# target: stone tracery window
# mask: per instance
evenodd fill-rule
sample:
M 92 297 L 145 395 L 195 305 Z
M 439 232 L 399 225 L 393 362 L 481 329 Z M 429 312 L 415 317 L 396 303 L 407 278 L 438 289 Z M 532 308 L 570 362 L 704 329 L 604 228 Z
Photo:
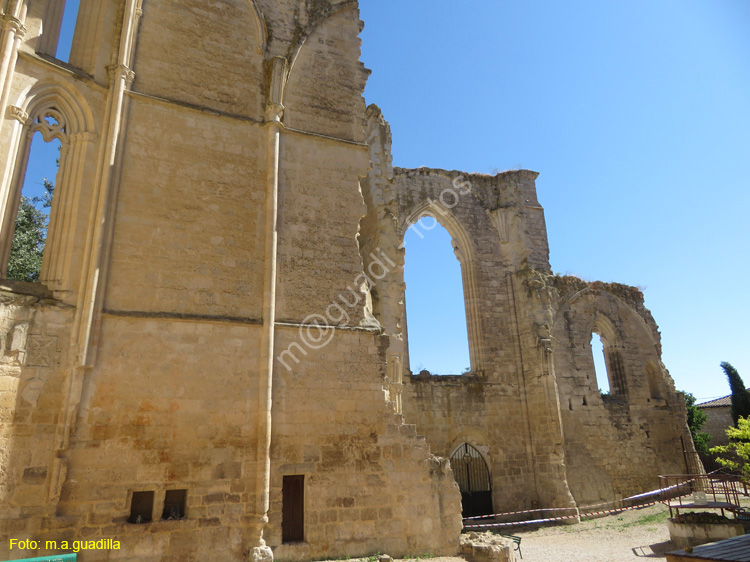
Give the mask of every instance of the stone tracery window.
M 46 177 L 54 186 L 54 200 L 49 208 L 49 221 L 46 228 L 43 257 L 38 280 L 53 289 L 65 289 L 61 284 L 70 265 L 70 252 L 74 250 L 75 225 L 81 176 L 86 160 L 87 147 L 96 136 L 89 132 L 90 120 L 76 97 L 59 86 L 52 84 L 36 85 L 28 95 L 24 107 L 11 106 L 7 114 L 16 121 L 11 153 L 15 158 L 0 186 L 0 277 L 7 276 L 19 208 L 22 202 L 24 183 L 39 184 Z M 47 148 L 45 158 L 49 165 L 45 172 L 31 167 L 30 153 Z
M 61 141 L 52 131 L 60 127 L 61 123 L 52 115 L 38 117 L 39 122 L 31 130 L 33 136 L 30 145 L 25 177 L 21 180 L 21 191 L 16 211 L 16 216 L 6 274 L 7 278 L 29 282 L 39 281 L 49 225 L 49 212 L 57 174 L 56 161 L 59 161 Z

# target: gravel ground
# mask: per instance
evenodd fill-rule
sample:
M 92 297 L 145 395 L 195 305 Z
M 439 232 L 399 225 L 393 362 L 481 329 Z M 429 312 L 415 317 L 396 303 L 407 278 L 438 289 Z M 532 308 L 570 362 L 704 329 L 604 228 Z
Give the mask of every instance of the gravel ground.
M 665 552 L 678 549 L 670 542 L 666 522 L 670 512 L 661 503 L 654 506 L 635 509 L 573 525 L 558 525 L 534 529 L 518 527 L 504 530 L 504 533 L 522 537 L 521 546 L 523 557 L 522 562 L 619 562 L 652 559 L 666 560 Z M 415 560 L 419 562 L 467 562 L 461 557 L 432 557 L 427 555 Z M 750 501 L 742 500 L 743 505 L 750 505 Z M 362 558 L 360 562 L 371 562 Z M 414 562 L 414 558 L 403 562 Z
M 586 521 L 576 525 L 557 525 L 531 530 L 527 528 L 517 528 L 505 530 L 505 534 L 511 534 L 522 537 L 521 546 L 523 557 L 522 562 L 616 562 L 649 559 L 665 559 L 665 553 L 676 549 L 670 541 L 666 525 L 668 511 L 662 504 Z M 424 562 L 465 562 L 462 558 L 442 558 L 432 558 Z
M 575 525 L 554 526 L 532 531 L 526 530 L 515 530 L 511 533 L 522 537 L 521 547 L 524 562 L 612 562 L 629 561 L 646 558 L 657 558 L 665 559 L 665 552 L 676 549 L 670 541 L 666 525 L 668 511 L 663 505 L 656 505 L 588 521 Z

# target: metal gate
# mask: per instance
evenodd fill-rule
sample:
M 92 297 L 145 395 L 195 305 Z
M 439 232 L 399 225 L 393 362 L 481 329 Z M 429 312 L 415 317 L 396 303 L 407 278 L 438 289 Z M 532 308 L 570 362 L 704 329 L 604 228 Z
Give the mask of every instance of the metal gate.
M 480 453 L 468 443 L 463 443 L 451 456 L 450 462 L 454 475 L 459 486 L 462 498 L 462 517 L 468 517 L 493 514 L 492 499 L 492 490 L 490 474 L 486 463 Z

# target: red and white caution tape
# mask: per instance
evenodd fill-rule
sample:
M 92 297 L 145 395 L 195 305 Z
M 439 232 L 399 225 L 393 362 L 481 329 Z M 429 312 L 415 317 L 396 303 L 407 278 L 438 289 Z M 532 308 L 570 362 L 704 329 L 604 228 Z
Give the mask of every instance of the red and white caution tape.
M 589 505 L 588 506 L 559 508 L 540 508 L 508 512 L 464 518 L 464 520 L 475 520 L 530 513 L 536 513 L 577 510 L 582 511 L 594 508 L 625 502 L 632 500 L 644 498 L 649 496 L 661 494 L 681 487 L 688 483 L 692 482 L 696 479 L 692 479 L 665 488 L 661 488 L 632 496 L 618 500 Z M 550 518 L 539 521 L 556 520 L 561 518 Z M 562 517 L 562 519 L 570 518 L 574 515 L 569 517 Z M 645 505 L 654 505 L 652 504 L 642 504 Z M 642 507 L 640 505 L 634 507 Z
M 648 503 L 624 508 L 619 508 L 608 510 L 583 513 L 579 515 L 573 515 L 557 517 L 538 519 L 511 522 L 493 523 L 469 525 L 464 526 L 465 529 L 473 529 L 512 526 L 535 524 L 566 520 L 602 515 L 612 514 L 621 512 L 655 505 L 661 502 L 652 502 Z M 567 510 L 572 508 L 563 508 Z

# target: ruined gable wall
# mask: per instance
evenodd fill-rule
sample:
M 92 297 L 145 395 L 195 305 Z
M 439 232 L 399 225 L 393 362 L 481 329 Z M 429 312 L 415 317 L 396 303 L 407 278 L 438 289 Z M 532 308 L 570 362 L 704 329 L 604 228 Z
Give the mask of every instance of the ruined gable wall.
M 530 325 L 523 304 L 518 304 L 513 271 L 529 263 L 546 264 L 548 251 L 542 211 L 536 200 L 533 172 L 521 171 L 489 176 L 429 169 L 390 169 L 390 131 L 376 106 L 368 108 L 368 136 L 373 167 L 363 186 L 368 213 L 362 222 L 360 241 L 366 268 L 373 264 L 372 255 L 376 249 L 391 257 L 395 266 L 375 281 L 372 293 L 374 314 L 392 340 L 387 353 L 389 366 L 386 390 L 411 424 L 415 423 L 436 453 L 448 457 L 464 440 L 486 452 L 492 474 L 496 508 L 528 507 L 537 502 L 547 505 L 568 505 L 572 503 L 565 481 L 557 404 L 547 399 L 550 373 L 537 364 L 537 333 Z M 436 218 L 451 233 L 456 254 L 462 264 L 472 372 L 471 377 L 417 377 L 409 375 L 403 275 L 403 237 L 406 230 L 425 213 Z
M 365 263 L 373 248 L 384 248 L 396 254 L 396 267 L 372 289 L 374 313 L 391 335 L 390 355 L 403 355 L 403 391 L 389 368 L 388 393 L 399 395 L 406 419 L 415 424 L 436 452 L 447 457 L 465 440 L 485 453 L 493 479 L 495 510 L 534 506 L 565 507 L 574 498 L 580 505 L 610 500 L 656 487 L 656 474 L 684 471 L 678 438 L 685 433 L 683 403 L 661 362 L 658 330 L 637 289 L 618 285 L 592 284 L 591 295 L 573 297 L 589 285 L 550 275 L 544 214 L 536 198 L 535 173 L 527 171 L 505 172 L 494 177 L 428 169 L 390 169 L 390 132 L 377 107 L 368 108 L 369 140 L 373 168 L 364 185 L 368 212 L 361 226 Z M 403 252 L 399 250 L 405 230 L 423 214 L 436 217 L 450 233 L 462 267 L 472 369 L 471 376 L 412 376 L 408 374 L 407 320 L 403 304 Z M 597 309 L 612 317 L 623 334 L 617 357 L 629 380 L 627 396 L 598 403 L 579 415 L 584 396 L 591 393 L 591 381 L 580 375 L 593 365 L 589 343 Z M 578 313 L 577 337 L 564 332 L 565 320 Z M 576 306 L 566 304 L 567 299 L 578 299 Z M 638 467 L 633 471 L 630 459 L 637 459 Z
M 406 375 L 403 401 L 406 419 L 413 422 L 439 454 L 449 456 L 466 438 L 472 445 L 485 449 L 490 460 L 495 509 L 506 510 L 535 505 L 566 505 L 569 500 L 563 476 L 549 489 L 539 485 L 538 474 L 562 470 L 562 462 L 553 452 L 535 447 L 548 439 L 549 405 L 543 399 L 534 401 L 534 392 L 526 381 L 525 364 L 518 350 L 521 335 L 517 329 L 526 319 L 510 320 L 516 313 L 513 281 L 507 277 L 517 263 L 546 259 L 546 234 L 536 227 L 538 209 L 528 209 L 528 204 L 536 201 L 533 184 L 536 174 L 529 172 L 507 172 L 494 177 L 427 170 L 396 170 L 393 187 L 397 195 L 400 227 L 402 234 L 419 215 L 420 209 L 428 209 L 452 234 L 462 266 L 473 371 L 477 371 L 476 381 L 452 376 L 450 382 L 439 377 L 424 378 Z M 461 195 L 452 180 L 459 177 L 471 185 L 469 194 Z M 453 192 L 459 193 L 458 204 L 452 205 Z
M 684 401 L 661 362 L 658 329 L 643 303 L 643 295 L 636 289 L 616 284 L 586 283 L 574 278 L 555 278 L 551 281 L 560 289 L 561 299 L 554 326 L 555 361 L 567 455 L 568 474 L 571 490 L 579 503 L 584 504 L 636 494 L 659 487 L 657 474 L 680 474 L 686 471 L 680 438 L 690 439 L 686 424 Z M 616 368 L 622 371 L 625 383 L 623 390 L 612 387 L 610 394 L 602 395 L 597 384 L 590 343 L 592 330 L 600 317 L 605 317 L 614 333 L 606 335 L 619 357 L 618 365 L 609 365 L 610 372 Z

